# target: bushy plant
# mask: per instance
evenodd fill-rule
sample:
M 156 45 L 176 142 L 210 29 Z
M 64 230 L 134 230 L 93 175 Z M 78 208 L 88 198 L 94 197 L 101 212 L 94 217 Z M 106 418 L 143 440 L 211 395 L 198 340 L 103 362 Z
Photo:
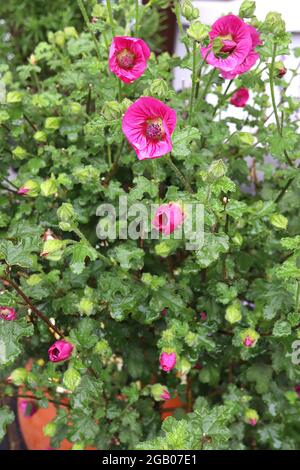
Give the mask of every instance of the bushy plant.
M 297 166 L 300 148 L 297 114 L 300 101 L 289 94 L 289 85 L 299 72 L 292 69 L 285 79 L 281 56 L 300 52 L 292 49 L 281 16 L 271 11 L 263 22 L 255 18 L 254 2 L 245 1 L 239 14 L 260 33 L 260 41 L 247 52 L 260 55 L 254 66 L 230 79 L 221 77 L 228 72 L 207 63 L 210 51 L 200 54 L 200 48 L 208 48 L 210 27 L 203 25 L 189 2 L 172 2 L 188 54 L 182 59 L 165 53 L 156 55 L 152 52 L 160 28 L 158 8 L 167 7 L 171 2 L 154 0 L 143 6 L 128 0 L 105 6 L 77 1 L 87 25 L 83 32 L 77 31 L 71 23 L 36 46 L 28 63 L 12 71 L 9 63 L 1 66 L 1 82 L 6 91 L 0 114 L 1 156 L 0 179 L 0 277 L 2 282 L 0 324 L 1 397 L 29 393 L 37 407 L 47 407 L 49 401 L 57 403 L 57 417 L 44 429 L 55 449 L 65 437 L 77 448 L 93 446 L 99 449 L 299 449 L 299 359 L 300 238 L 299 234 L 300 178 Z M 161 231 L 167 213 L 179 225 L 183 223 L 185 203 L 196 203 L 204 205 L 204 243 L 193 250 L 187 249 L 188 238 L 151 239 L 141 230 L 137 239 L 98 239 L 97 234 L 109 222 L 96 211 L 104 202 L 118 209 L 120 196 L 127 197 L 128 204 L 165 205 L 156 219 Z M 138 79 L 126 84 L 108 68 L 109 49 L 115 36 L 134 36 L 147 42 L 152 55 L 142 55 L 145 69 Z M 151 114 L 154 101 L 148 100 L 145 109 L 150 113 L 145 123 L 145 135 L 137 141 L 127 128 L 141 123 L 132 118 L 132 103 L 143 97 L 150 97 L 169 107 L 171 125 Z M 237 47 L 230 35 L 220 36 L 211 45 L 219 67 Z M 192 71 L 192 87 L 174 92 L 172 85 L 174 67 Z M 161 425 L 161 404 L 177 395 L 183 404 Z M 126 76 L 137 56 L 125 48 L 116 60 Z M 145 156 L 153 157 L 166 139 L 173 149 L 159 158 L 145 158 L 144 139 L 154 139 Z M 0 410 L 0 435 L 14 418 L 7 406 Z M 179 18 L 182 12 L 191 23 L 185 34 Z M 123 132 L 139 152 L 139 160 Z M 136 214 L 130 215 L 128 222 L 134 223 Z M 174 114 L 176 110 L 177 122 L 173 133 Z M 244 109 L 236 115 L 234 105 Z M 31 368 L 24 369 L 31 358 Z M 122 223 L 118 214 L 117 227 Z

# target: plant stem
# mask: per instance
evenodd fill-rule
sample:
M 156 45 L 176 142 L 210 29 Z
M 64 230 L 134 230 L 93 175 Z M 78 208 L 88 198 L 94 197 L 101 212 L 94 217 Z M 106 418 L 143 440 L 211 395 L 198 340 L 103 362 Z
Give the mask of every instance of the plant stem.
M 200 85 L 200 81 L 202 73 L 202 71 L 203 67 L 206 62 L 206 60 L 210 52 L 210 49 L 206 54 L 204 58 L 203 58 L 201 63 L 199 67 L 198 73 L 198 77 L 196 86 L 195 97 L 197 99 L 199 95 Z
M 14 183 L 7 178 L 5 177 L 3 177 L 3 180 L 9 184 L 14 188 L 17 190 L 19 189 Z
M 17 284 L 11 279 L 7 279 L 0 277 L 1 282 L 6 286 L 8 285 L 12 287 L 17 293 L 25 302 L 29 307 L 35 314 L 35 315 L 47 324 L 49 328 L 51 328 L 58 336 L 63 337 L 64 337 L 63 333 L 54 325 L 51 322 L 48 317 L 47 317 L 36 307 L 32 304 L 30 300 Z
M 230 80 L 225 90 L 223 95 L 218 102 L 214 109 L 214 111 L 212 117 L 214 118 L 219 108 L 224 104 L 226 100 L 230 95 L 228 95 L 228 93 L 229 89 L 233 82 L 233 80 Z M 234 93 L 233 91 L 232 95 Z
M 196 72 L 197 52 L 197 44 L 198 43 L 194 42 L 193 47 L 193 59 L 192 78 L 192 84 L 190 101 L 189 120 L 189 126 L 191 123 L 193 113 L 193 109 L 195 92 L 196 82 Z
M 112 11 L 111 2 L 112 1 L 108 0 L 106 2 L 108 13 L 110 23 L 113 35 L 114 37 L 115 35 L 115 27 L 113 17 Z
M 1 394 L 0 396 L 2 397 L 25 398 L 30 400 L 34 400 L 38 401 L 42 399 L 41 398 L 33 395 L 21 394 L 15 394 L 11 395 L 7 394 Z M 68 403 L 64 403 L 57 400 L 51 399 L 46 397 L 48 402 L 61 406 L 63 406 L 69 408 L 70 408 L 70 405 Z M 1 383 L 0 385 L 2 385 Z
M 275 116 L 276 125 L 279 136 L 282 137 L 283 131 L 282 133 L 282 128 L 279 116 L 275 98 L 274 77 L 274 69 L 276 56 L 277 44 L 274 44 L 273 51 L 272 60 L 271 64 L 269 68 L 269 75 L 270 87 L 272 103 Z M 293 166 L 293 163 L 290 158 L 287 151 L 285 149 L 284 151 L 284 155 L 289 165 Z
M 135 33 L 136 37 L 138 37 L 139 27 L 139 0 L 135 0 Z
M 183 184 L 185 188 L 189 193 L 193 193 L 193 191 L 188 181 L 187 180 L 174 163 L 171 158 L 170 153 L 168 156 L 167 154 L 166 160 L 171 169 L 172 169 Z
M 114 162 L 109 172 L 103 182 L 103 186 L 108 186 L 109 183 L 111 179 L 114 175 L 118 168 L 118 163 L 122 154 L 123 146 L 124 148 L 125 141 L 123 140 L 118 153 Z
M 82 0 L 77 0 L 78 5 L 80 9 L 85 22 L 88 29 L 90 33 L 95 46 L 95 48 L 98 58 L 101 63 L 102 60 L 101 55 L 97 39 L 93 30 L 90 23 L 87 12 Z
M 24 118 L 27 122 L 32 128 L 35 131 L 37 131 L 37 127 L 24 112 L 23 115 Z
M 18 194 L 18 192 L 17 191 L 6 186 L 1 183 L 0 182 L 0 187 L 4 190 L 5 190 L 14 194 Z
M 291 177 L 283 188 L 279 193 L 275 199 L 275 203 L 279 203 L 282 198 L 285 194 L 288 189 L 293 182 L 295 178 L 296 177 Z
M 181 35 L 183 36 L 184 34 L 184 30 L 181 19 L 180 5 L 180 1 L 179 0 L 175 0 L 174 4 L 175 8 L 175 13 L 177 21 L 180 34 Z M 188 55 L 190 55 L 190 51 L 189 48 L 187 44 L 185 44 L 185 47 Z
M 212 82 L 217 69 L 214 68 L 209 74 L 209 76 L 207 80 L 206 85 L 203 91 L 203 92 L 200 97 L 200 101 L 202 101 L 204 100 L 206 96 L 210 86 Z

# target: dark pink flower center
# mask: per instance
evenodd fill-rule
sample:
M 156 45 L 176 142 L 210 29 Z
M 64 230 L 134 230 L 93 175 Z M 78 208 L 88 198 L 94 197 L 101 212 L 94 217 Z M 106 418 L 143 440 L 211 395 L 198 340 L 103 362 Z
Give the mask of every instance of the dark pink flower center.
M 117 60 L 118 65 L 122 68 L 128 70 L 132 68 L 133 68 L 135 61 L 135 54 L 126 49 L 124 49 L 124 50 L 118 53 L 116 58 Z
M 153 119 L 146 122 L 146 136 L 152 140 L 157 141 L 161 140 L 164 136 L 165 135 L 165 131 L 161 119 Z
M 231 53 L 235 50 L 236 46 L 237 45 L 235 41 L 231 39 L 222 39 L 223 46 L 221 50 L 221 52 L 226 53 Z
M 58 358 L 60 354 L 60 350 L 59 349 L 55 347 L 52 351 L 53 356 L 57 358 Z

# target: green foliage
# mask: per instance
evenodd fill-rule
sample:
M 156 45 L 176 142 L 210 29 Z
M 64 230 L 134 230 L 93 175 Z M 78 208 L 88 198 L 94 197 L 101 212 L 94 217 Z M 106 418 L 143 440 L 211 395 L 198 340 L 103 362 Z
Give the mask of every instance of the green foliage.
M 298 101 L 290 95 L 289 83 L 298 73 L 292 69 L 287 79 L 277 77 L 271 64 L 291 51 L 283 20 L 272 11 L 263 22 L 255 18 L 254 1 L 243 1 L 241 14 L 260 30 L 264 44 L 259 49 L 261 64 L 234 80 L 227 96 L 223 94 L 228 83 L 201 61 L 199 47 L 207 44 L 207 28 L 198 20 L 198 12 L 189 0 L 180 2 L 183 14 L 191 23 L 182 38 L 189 52 L 183 59 L 159 52 L 164 13 L 160 9 L 174 2 L 153 1 L 139 7 L 139 25 L 136 33 L 134 0 L 113 2 L 113 26 L 104 5 L 92 0 L 84 1 L 88 16 L 88 27 L 81 18 L 76 2 L 51 1 L 46 10 L 42 1 L 1 2 L 0 15 L 7 19 L 0 26 L 7 41 L 1 42 L 0 91 L 5 90 L 0 112 L 0 305 L 16 309 L 17 319 L 11 322 L 0 318 L 0 397 L 17 393 L 17 386 L 34 394 L 40 407 L 68 399 L 69 407 L 57 407 L 57 416 L 44 431 L 51 439 L 51 447 L 57 448 L 66 437 L 76 450 L 90 445 L 100 449 L 253 449 L 299 449 L 299 423 L 300 401 L 294 387 L 300 383 L 300 370 L 293 357 L 296 341 L 300 340 L 300 179 L 297 165 L 300 153 Z M 116 229 L 122 233 L 125 225 L 119 212 L 119 198 L 127 196 L 128 204 L 140 203 L 145 207 L 171 202 L 204 204 L 204 242 L 194 250 L 185 249 L 189 233 L 182 239 L 153 239 L 141 236 L 129 240 L 111 235 L 105 240 L 98 239 L 98 229 L 106 227 L 110 217 L 97 215 L 99 204 L 111 204 L 116 210 Z M 143 95 L 156 96 L 178 112 L 170 166 L 165 158 L 140 161 L 125 141 L 121 128 L 122 116 L 130 104 Z M 145 73 L 132 84 L 120 84 L 106 64 L 114 28 L 116 35 L 137 35 L 148 43 L 152 52 Z M 173 67 L 193 69 L 193 51 L 196 55 L 193 111 L 190 115 L 191 89 L 173 90 Z M 47 350 L 60 334 L 73 344 L 74 351 L 69 360 L 58 364 L 48 361 Z M 161 390 L 185 403 L 161 427 Z M 240 114 L 233 113 L 229 94 L 239 87 L 248 87 L 252 100 Z M 177 360 L 174 369 L 167 374 L 159 368 L 159 356 L 163 352 L 176 352 Z M 272 79 L 281 90 L 281 101 L 277 103 L 280 126 L 275 125 L 270 98 Z M 13 418 L 12 413 L 5 406 L 0 412 L 0 435 Z M 33 358 L 31 371 L 24 370 L 28 358 Z M 135 224 L 135 214 L 128 214 L 128 224 Z M 150 224 L 139 233 L 149 236 Z M 27 194 L 17 194 L 18 188 L 28 188 Z M 183 183 L 182 174 L 191 187 L 191 193 Z M 266 156 L 272 156 L 276 163 L 270 165 Z M 214 105 L 205 96 L 214 94 Z M 12 384 L 7 386 L 6 379 L 11 374 Z M 221 53 L 218 41 L 213 46 Z

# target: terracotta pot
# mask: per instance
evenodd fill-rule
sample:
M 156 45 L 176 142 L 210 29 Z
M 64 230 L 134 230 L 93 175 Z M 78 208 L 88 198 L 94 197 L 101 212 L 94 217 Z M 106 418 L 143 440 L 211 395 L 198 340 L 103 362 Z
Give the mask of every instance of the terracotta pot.
M 25 398 L 18 398 L 18 416 L 20 427 L 26 446 L 28 450 L 49 450 L 51 446 L 50 445 L 50 438 L 45 437 L 43 433 L 43 429 L 45 425 L 52 421 L 56 415 L 56 406 L 50 402 L 48 408 L 40 408 L 30 417 L 23 416 L 20 410 L 20 404 Z M 58 450 L 70 450 L 73 444 L 66 440 L 62 441 L 61 445 Z M 28 393 L 28 397 L 32 394 Z
M 17 410 L 20 427 L 24 441 L 28 450 L 51 450 L 50 438 L 44 436 L 43 431 L 44 427 L 56 417 L 56 406 L 52 403 L 49 402 L 47 408 L 38 408 L 36 412 L 30 417 L 24 416 L 21 410 L 20 404 L 26 397 L 19 397 L 17 403 Z M 54 450 L 70 450 L 73 444 L 66 439 L 63 439 L 59 448 Z M 29 360 L 25 367 L 28 371 L 31 369 L 33 360 Z M 60 400 L 63 408 L 63 404 L 68 404 L 68 399 L 65 398 Z M 19 391 L 19 395 L 24 394 L 24 390 L 20 386 Z M 93 447 L 87 447 L 86 450 L 97 450 Z M 26 395 L 30 398 L 33 394 L 29 391 Z M 45 396 L 48 396 L 45 391 Z
M 173 415 L 176 409 L 181 408 L 185 410 L 186 412 L 187 404 L 183 402 L 182 402 L 178 396 L 177 397 L 167 400 L 163 403 L 161 405 L 161 419 L 163 420 L 167 418 L 168 417 Z

